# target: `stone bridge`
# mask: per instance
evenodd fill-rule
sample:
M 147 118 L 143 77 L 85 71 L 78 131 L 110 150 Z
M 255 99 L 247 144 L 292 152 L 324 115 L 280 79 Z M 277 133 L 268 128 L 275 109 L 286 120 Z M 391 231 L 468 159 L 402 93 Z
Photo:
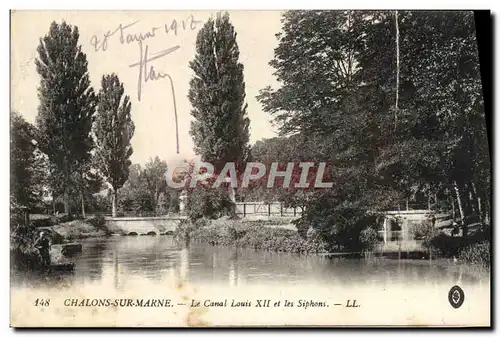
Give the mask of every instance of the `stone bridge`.
M 173 234 L 180 222 L 186 219 L 186 217 L 179 216 L 173 217 L 163 216 L 165 217 L 140 217 L 106 218 L 106 226 L 113 234 L 128 235 L 156 235 Z

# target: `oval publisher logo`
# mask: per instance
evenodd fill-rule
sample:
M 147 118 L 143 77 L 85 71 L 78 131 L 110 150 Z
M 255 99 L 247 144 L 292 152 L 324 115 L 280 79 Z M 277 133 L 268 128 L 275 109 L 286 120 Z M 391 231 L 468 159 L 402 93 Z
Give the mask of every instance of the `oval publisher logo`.
M 450 303 L 453 308 L 457 309 L 462 306 L 463 303 L 465 299 L 465 294 L 463 290 L 457 284 L 450 289 L 448 296 L 448 299 Z

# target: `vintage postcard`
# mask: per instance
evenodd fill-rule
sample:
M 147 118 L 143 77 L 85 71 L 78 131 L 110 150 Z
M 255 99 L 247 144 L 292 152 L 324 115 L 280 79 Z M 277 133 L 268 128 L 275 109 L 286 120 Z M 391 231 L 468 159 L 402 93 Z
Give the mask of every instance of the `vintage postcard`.
M 12 327 L 293 327 L 489 327 L 491 323 L 491 175 L 489 145 L 481 72 L 487 65 L 480 63 L 478 41 L 479 14 L 472 11 L 351 10 L 229 11 L 96 11 L 12 10 L 11 15 L 10 204 L 10 321 Z

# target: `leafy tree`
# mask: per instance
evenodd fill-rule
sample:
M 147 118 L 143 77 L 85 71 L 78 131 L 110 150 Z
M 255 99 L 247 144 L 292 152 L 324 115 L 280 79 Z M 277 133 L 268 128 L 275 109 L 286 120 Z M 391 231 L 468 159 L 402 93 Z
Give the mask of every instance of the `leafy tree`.
M 140 178 L 141 172 L 142 170 L 140 164 L 132 164 L 129 169 L 129 177 L 128 179 L 118 193 L 118 208 L 120 212 L 133 212 L 136 214 L 147 211 L 151 213 L 152 209 L 142 209 L 138 206 L 145 203 L 140 202 L 141 198 L 145 197 L 149 200 L 150 197 L 147 192 L 145 185 Z
M 190 133 L 194 141 L 196 153 L 201 155 L 203 161 L 212 162 L 217 173 L 228 162 L 235 162 L 237 166 L 244 162 L 248 154 L 249 126 L 249 120 L 247 116 L 245 98 L 245 85 L 243 75 L 243 66 L 239 61 L 239 49 L 236 40 L 236 33 L 230 21 L 229 14 L 226 13 L 222 15 L 218 14 L 215 20 L 212 18 L 208 20 L 198 34 L 196 44 L 196 56 L 190 63 L 190 67 L 194 72 L 194 76 L 190 82 L 189 99 L 193 108 L 191 113 L 195 120 L 191 124 Z
M 212 188 L 212 185 L 215 179 L 210 179 L 206 184 L 202 184 L 197 187 L 198 188 L 188 189 L 186 204 L 186 214 L 194 224 L 197 219 L 204 218 L 216 219 L 224 215 L 234 216 L 234 205 L 226 188 L 220 186 L 217 188 Z
M 157 209 L 159 198 L 161 192 L 166 190 L 167 184 L 166 185 L 165 175 L 168 167 L 165 161 L 156 156 L 154 159 L 150 158 L 144 169 L 141 173 L 141 179 L 144 183 L 151 197 L 153 209 Z
M 74 180 L 78 189 L 77 197 L 80 199 L 80 205 L 82 217 L 85 217 L 85 201 L 87 200 L 91 201 L 93 194 L 100 192 L 103 186 L 102 183 L 102 178 L 98 172 L 92 167 L 92 161 L 87 163 L 79 166 L 78 170 L 74 172 Z
M 133 151 L 130 141 L 134 133 L 134 124 L 131 118 L 131 105 L 129 96 L 124 94 L 124 89 L 123 85 L 116 74 L 102 76 L 101 87 L 98 97 L 98 107 L 97 118 L 94 129 L 96 141 L 96 159 L 99 169 L 113 188 L 113 217 L 116 217 L 116 208 L 118 189 L 121 188 L 128 178 L 129 172 L 129 168 L 131 164 L 130 157 Z
M 39 131 L 40 148 L 47 155 L 56 175 L 55 179 L 60 179 L 63 186 L 65 212 L 70 214 L 69 200 L 71 188 L 75 185 L 72 175 L 76 168 L 89 160 L 93 143 L 90 135 L 95 109 L 95 95 L 90 83 L 87 67 L 88 62 L 78 43 L 79 32 L 77 27 L 73 27 L 64 22 L 60 24 L 53 22 L 50 26 L 48 34 L 41 38 L 37 50 L 38 56 L 35 62 L 37 71 L 41 79 L 40 85 L 38 89 L 40 101 L 38 109 L 37 124 Z
M 283 135 L 298 135 L 302 140 L 291 154 L 302 160 L 308 156 L 331 164 L 334 168 L 329 176 L 335 183 L 334 188 L 309 194 L 303 220 L 317 228 L 332 241 L 347 247 L 357 245 L 351 239 L 355 233 L 343 235 L 359 224 L 368 224 L 368 211 L 390 209 L 402 200 L 421 195 L 454 192 L 463 218 L 465 213 L 478 212 L 483 200 L 483 212 L 489 198 L 489 162 L 480 87 L 477 52 L 475 42 L 472 12 L 429 12 L 389 11 L 290 11 L 283 16 L 283 31 L 277 35 L 279 43 L 271 63 L 281 84 L 279 89 L 265 88 L 258 97 L 265 110 L 273 115 Z
M 468 214 L 477 213 L 481 222 L 489 208 L 490 192 L 489 184 L 491 172 L 485 123 L 473 13 L 464 11 L 448 12 L 405 12 L 400 12 L 401 33 L 404 37 L 401 41 L 403 85 L 401 92 L 403 99 L 404 110 L 400 112 L 400 117 L 394 141 L 387 148 L 380 161 L 380 166 L 393 173 L 397 172 L 407 186 L 416 186 L 418 190 L 426 190 L 431 193 L 436 193 L 442 190 L 456 198 L 463 222 Z M 474 198 L 466 198 L 470 194 Z
M 123 212 L 131 212 L 135 214 L 162 215 L 167 214 L 172 206 L 172 200 L 178 192 L 171 189 L 167 186 L 165 179 L 165 173 L 167 169 L 167 165 L 165 161 L 161 160 L 158 156 L 150 159 L 143 169 L 139 164 L 130 165 L 130 171 L 128 180 L 119 191 L 119 209 Z
M 335 182 L 331 189 L 302 190 L 284 195 L 290 204 L 306 206 L 299 226 L 314 226 L 323 237 L 345 248 L 360 245 L 355 239 L 363 228 L 354 223 L 367 223 L 362 216 L 376 201 L 384 200 L 383 204 L 391 200 L 380 195 L 386 191 L 373 173 L 374 163 L 383 134 L 379 130 L 384 127 L 385 119 L 376 108 L 366 109 L 360 107 L 361 93 L 366 85 L 360 79 L 359 58 L 364 49 L 366 35 L 366 18 L 370 12 L 336 11 L 289 11 L 283 15 L 283 30 L 277 35 L 279 44 L 275 51 L 275 58 L 270 62 L 281 85 L 278 89 L 265 88 L 258 97 L 264 109 L 272 115 L 282 135 L 292 135 L 295 140 L 294 149 L 289 148 L 290 159 L 296 161 L 326 162 L 328 169 L 323 180 Z M 356 216 L 342 216 L 351 213 Z M 301 232 L 308 232 L 305 227 Z
M 28 207 L 33 207 L 42 200 L 43 188 L 45 170 L 44 166 L 43 156 L 38 149 L 36 138 L 36 131 L 35 127 L 26 121 L 21 115 L 16 112 L 11 112 L 11 129 L 10 152 L 11 163 L 10 180 L 10 185 L 11 196 L 17 205 Z

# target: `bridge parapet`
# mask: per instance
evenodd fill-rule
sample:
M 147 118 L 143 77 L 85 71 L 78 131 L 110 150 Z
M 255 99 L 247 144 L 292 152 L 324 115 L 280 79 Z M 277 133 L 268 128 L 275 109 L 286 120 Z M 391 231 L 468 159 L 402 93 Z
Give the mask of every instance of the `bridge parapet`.
M 179 224 L 186 218 L 181 216 L 177 216 L 175 217 L 144 217 L 110 218 L 105 218 L 107 228 L 114 234 L 129 235 L 157 235 L 170 234 L 174 232 Z

